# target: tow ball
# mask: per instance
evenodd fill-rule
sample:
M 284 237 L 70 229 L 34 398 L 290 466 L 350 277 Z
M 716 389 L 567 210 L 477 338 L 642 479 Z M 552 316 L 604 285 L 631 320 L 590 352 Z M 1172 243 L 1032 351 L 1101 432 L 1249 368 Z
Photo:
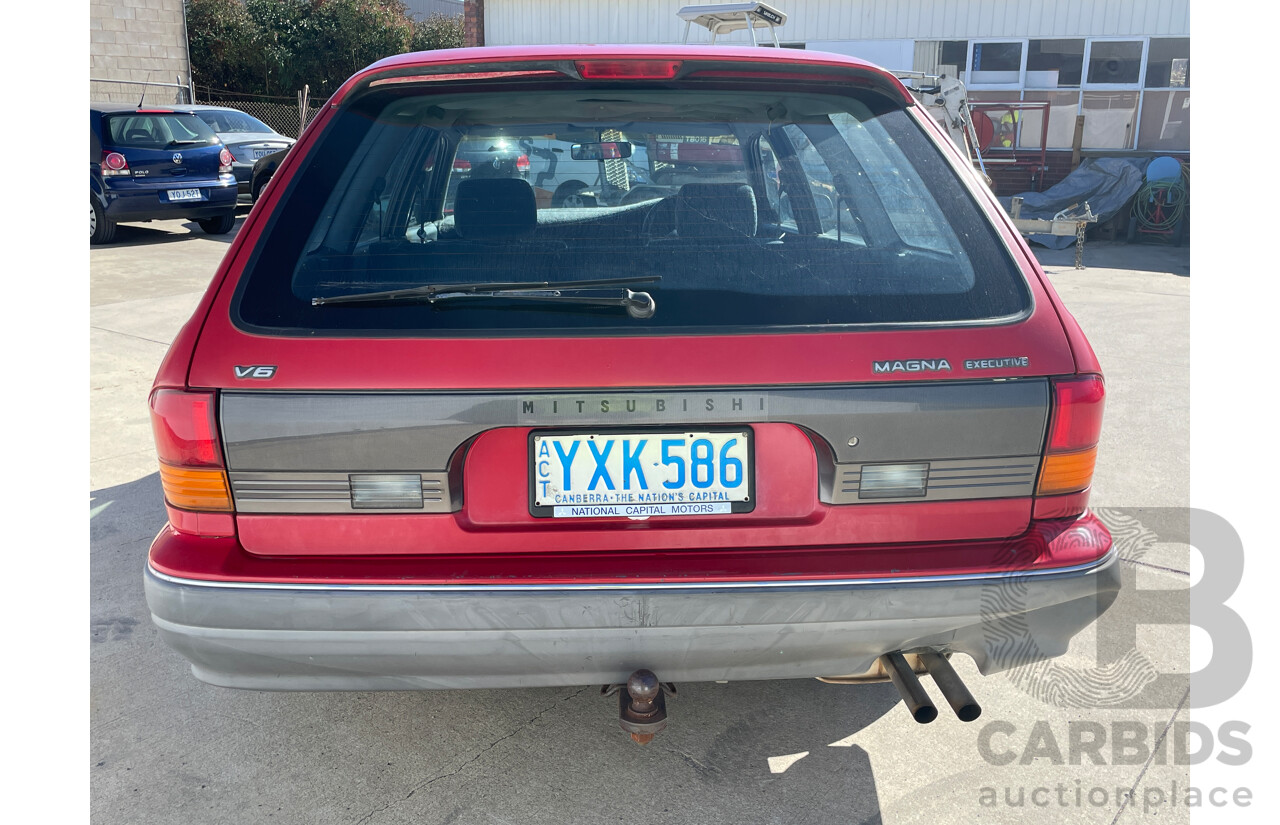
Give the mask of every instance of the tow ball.
M 639 745 L 647 745 L 655 735 L 666 727 L 666 695 L 678 695 L 674 683 L 661 683 L 651 670 L 641 669 L 632 673 L 624 684 L 604 685 L 601 690 L 602 695 L 609 696 L 616 693 L 618 697 L 620 727 Z

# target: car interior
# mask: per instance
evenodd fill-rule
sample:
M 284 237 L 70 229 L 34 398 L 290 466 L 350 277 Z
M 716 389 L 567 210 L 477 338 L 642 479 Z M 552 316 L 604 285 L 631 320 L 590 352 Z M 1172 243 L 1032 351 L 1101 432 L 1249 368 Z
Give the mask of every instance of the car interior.
M 293 259 L 290 291 L 300 302 L 432 283 L 551 282 L 661 274 L 662 282 L 651 287 L 667 323 L 703 323 L 708 305 L 731 307 L 733 323 L 832 323 L 893 313 L 920 315 L 920 306 L 896 311 L 887 305 L 907 295 L 933 300 L 929 315 L 993 313 L 992 289 L 978 289 L 979 269 L 973 236 L 992 233 L 957 181 L 939 183 L 918 172 L 912 161 L 941 165 L 941 158 L 899 108 L 879 113 L 853 99 L 733 92 L 698 95 L 635 91 L 607 99 L 585 94 L 420 96 L 391 101 L 371 124 L 362 114 L 364 135 L 328 188 L 306 241 Z M 453 159 L 462 141 L 498 135 L 513 144 L 550 137 L 602 154 L 600 180 L 625 190 L 629 177 L 611 174 L 635 146 L 644 146 L 654 181 L 621 194 L 600 189 L 594 206 L 552 208 L 525 177 L 456 179 Z M 1004 284 L 995 304 L 1017 305 L 1017 285 Z M 913 130 L 915 159 L 903 152 L 904 130 Z M 600 316 L 603 310 L 563 307 L 555 312 Z M 491 300 L 481 310 L 492 320 L 500 308 Z M 523 314 L 552 312 L 520 304 Z M 523 119 L 535 110 L 543 119 Z

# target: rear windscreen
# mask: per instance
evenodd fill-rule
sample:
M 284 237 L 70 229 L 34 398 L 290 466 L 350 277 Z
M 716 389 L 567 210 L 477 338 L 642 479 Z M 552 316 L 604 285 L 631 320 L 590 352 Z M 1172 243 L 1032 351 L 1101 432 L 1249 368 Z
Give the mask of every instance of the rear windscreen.
M 242 112 L 231 110 L 199 110 L 196 115 L 217 133 L 274 133 L 274 129 L 253 117 Z
M 942 155 L 908 113 L 885 100 L 784 90 L 615 88 L 476 93 L 371 95 L 336 115 L 277 204 L 236 299 L 239 322 L 280 331 L 404 334 L 559 334 L 567 332 L 723 332 L 744 329 L 980 321 L 1013 317 L 1030 307 L 1026 284 L 1006 247 Z M 626 308 L 627 288 L 652 304 L 648 314 Z
M 193 115 L 188 114 L 136 113 L 131 112 L 106 116 L 107 143 L 115 147 L 165 150 L 181 146 L 208 145 L 218 142 L 217 137 L 203 121 Z

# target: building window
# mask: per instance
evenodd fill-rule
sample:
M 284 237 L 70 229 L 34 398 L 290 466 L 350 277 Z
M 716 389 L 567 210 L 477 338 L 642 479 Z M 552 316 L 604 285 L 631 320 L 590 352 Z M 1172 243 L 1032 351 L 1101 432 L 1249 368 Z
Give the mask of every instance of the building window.
M 1028 46 L 1026 86 L 1032 88 L 1078 87 L 1081 83 L 1085 44 L 1084 39 L 1062 39 L 1060 40 L 1030 40 Z
M 967 40 L 956 40 L 952 41 L 941 41 L 938 69 L 940 73 L 955 77 L 965 83 L 966 73 L 966 64 L 969 44 Z
M 1113 91 L 1086 91 L 1082 93 L 1081 107 L 1085 122 L 1081 145 L 1087 149 L 1132 149 L 1140 91 L 1117 90 Z
M 1189 38 L 1152 38 L 1148 49 L 1145 88 L 1189 87 Z
M 1188 37 L 1156 37 L 1148 39 L 1029 39 L 1025 41 L 916 41 L 915 70 L 956 76 L 969 87 L 972 102 L 1044 101 L 1049 103 L 1047 147 L 1064 150 L 1072 146 L 1077 115 L 1085 116 L 1082 144 L 1084 149 L 1189 152 L 1190 112 L 1190 41 Z M 1018 113 L 1017 148 L 1038 148 L 1044 113 L 1034 110 Z M 1000 115 L 986 114 L 996 127 Z
M 1138 150 L 1157 151 L 1190 151 L 1190 120 L 1189 65 L 1190 49 L 1189 38 L 1152 38 L 1149 42 L 1137 145 Z
M 1023 46 L 1022 42 L 979 42 L 972 45 L 972 53 L 970 83 L 975 84 L 1019 84 L 1022 64 Z
M 1144 91 L 1138 144 L 1137 149 L 1152 151 L 1189 151 L 1190 119 L 1189 92 L 1181 90 L 1175 91 Z
M 1081 92 L 1075 91 L 1026 91 L 1023 96 L 1025 101 L 1049 102 L 1050 106 L 1048 111 L 1049 123 L 1046 145 L 1048 149 L 1070 149 L 1074 138 L 1075 126 Z M 1027 110 L 1022 113 L 1023 120 L 1018 143 L 1020 148 L 1039 148 L 1044 114 L 1036 110 Z
M 1088 84 L 1109 85 L 1135 85 L 1139 83 L 1142 66 L 1143 41 L 1120 41 L 1094 40 L 1090 45 L 1087 80 Z

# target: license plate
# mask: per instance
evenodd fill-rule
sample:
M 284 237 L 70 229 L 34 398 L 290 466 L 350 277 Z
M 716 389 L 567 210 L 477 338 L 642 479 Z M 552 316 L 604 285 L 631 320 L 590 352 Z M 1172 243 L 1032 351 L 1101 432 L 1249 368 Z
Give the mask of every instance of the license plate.
M 262 158 L 279 150 L 272 148 L 268 148 L 266 149 L 258 149 L 252 150 L 252 159 L 257 160 Z
M 646 518 L 650 516 L 701 516 L 748 512 L 754 509 L 752 431 L 746 427 L 707 430 L 608 432 L 544 432 L 531 434 L 530 447 L 531 514 L 541 517 L 570 518 Z
M 201 200 L 201 189 L 177 189 L 175 190 L 167 190 L 169 202 L 180 201 Z

